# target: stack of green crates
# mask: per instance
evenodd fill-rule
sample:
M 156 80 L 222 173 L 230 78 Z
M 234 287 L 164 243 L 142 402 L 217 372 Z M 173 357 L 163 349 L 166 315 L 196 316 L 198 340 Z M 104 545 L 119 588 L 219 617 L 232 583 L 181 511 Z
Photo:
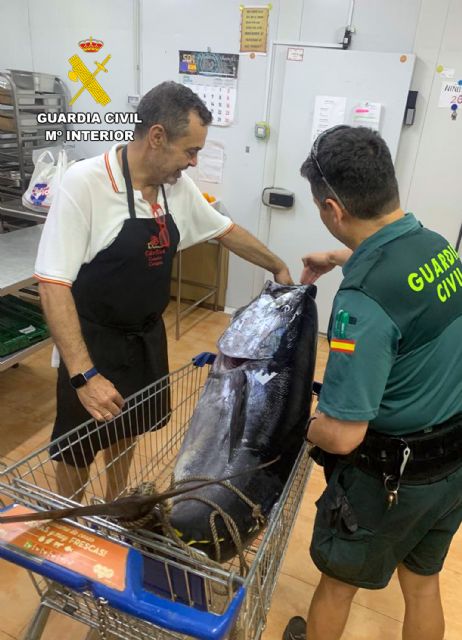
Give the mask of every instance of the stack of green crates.
M 16 351 L 29 347 L 34 344 L 43 340 L 49 336 L 49 331 L 43 315 L 37 306 L 14 296 L 8 295 L 0 299 L 0 357 L 8 355 Z

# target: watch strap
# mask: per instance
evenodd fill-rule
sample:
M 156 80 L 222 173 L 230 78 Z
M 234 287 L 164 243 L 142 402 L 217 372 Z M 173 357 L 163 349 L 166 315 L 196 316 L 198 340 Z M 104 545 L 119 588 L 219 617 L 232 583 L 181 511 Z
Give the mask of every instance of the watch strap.
M 86 381 L 87 381 L 93 377 L 98 374 L 96 367 L 93 367 L 87 371 L 83 373 L 83 375 Z

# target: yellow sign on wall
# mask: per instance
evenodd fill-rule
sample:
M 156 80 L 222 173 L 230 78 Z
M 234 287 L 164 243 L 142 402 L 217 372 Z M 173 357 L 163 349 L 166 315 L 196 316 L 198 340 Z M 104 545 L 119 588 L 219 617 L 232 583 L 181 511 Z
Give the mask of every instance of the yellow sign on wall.
M 270 7 L 243 7 L 241 13 L 241 31 L 240 52 L 257 52 L 266 53 L 267 49 L 268 25 Z

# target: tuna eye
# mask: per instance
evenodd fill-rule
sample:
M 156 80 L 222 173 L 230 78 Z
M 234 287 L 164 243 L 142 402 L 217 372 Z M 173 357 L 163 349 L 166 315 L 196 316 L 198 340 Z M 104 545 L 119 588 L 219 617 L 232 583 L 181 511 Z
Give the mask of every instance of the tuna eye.
M 284 305 L 279 309 L 283 312 L 289 312 L 290 310 L 290 306 L 286 304 L 287 305 Z

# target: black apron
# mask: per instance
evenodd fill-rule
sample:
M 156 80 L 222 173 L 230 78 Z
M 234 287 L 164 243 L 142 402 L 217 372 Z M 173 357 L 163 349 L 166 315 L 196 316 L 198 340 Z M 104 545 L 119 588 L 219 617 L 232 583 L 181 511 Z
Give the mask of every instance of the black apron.
M 111 381 L 124 398 L 142 389 L 168 373 L 167 341 L 162 315 L 170 299 L 170 284 L 173 260 L 179 241 L 179 232 L 170 213 L 163 184 L 161 188 L 165 209 L 164 213 L 157 204 L 152 207 L 157 216 L 150 219 L 136 217 L 133 189 L 127 161 L 127 146 L 122 152 L 123 173 L 126 185 L 129 215 L 118 235 L 109 247 L 99 252 L 90 263 L 82 265 L 72 289 L 84 339 L 94 365 L 101 374 Z M 168 386 L 165 390 L 121 419 L 119 418 L 99 428 L 89 427 L 96 432 L 89 438 L 87 429 L 51 448 L 55 459 L 62 459 L 74 466 L 85 466 L 91 463 L 98 450 L 106 448 L 114 442 L 167 424 L 170 413 Z M 71 386 L 65 364 L 61 361 L 58 372 L 57 395 L 57 413 L 52 439 L 62 435 L 91 418 Z

